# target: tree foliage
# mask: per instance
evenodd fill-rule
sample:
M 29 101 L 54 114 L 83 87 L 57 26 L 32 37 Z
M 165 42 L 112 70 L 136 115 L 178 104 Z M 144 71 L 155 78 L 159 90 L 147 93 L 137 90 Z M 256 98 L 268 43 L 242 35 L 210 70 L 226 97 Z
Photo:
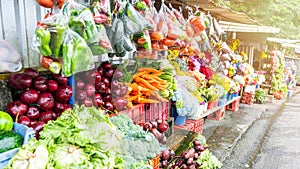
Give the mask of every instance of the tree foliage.
M 242 2 L 234 1 L 230 1 L 229 5 L 232 10 L 246 13 L 249 17 L 254 19 L 261 23 L 262 25 L 275 27 L 280 28 L 280 33 L 274 36 L 279 38 L 290 39 L 300 39 L 300 0 L 246 0 Z

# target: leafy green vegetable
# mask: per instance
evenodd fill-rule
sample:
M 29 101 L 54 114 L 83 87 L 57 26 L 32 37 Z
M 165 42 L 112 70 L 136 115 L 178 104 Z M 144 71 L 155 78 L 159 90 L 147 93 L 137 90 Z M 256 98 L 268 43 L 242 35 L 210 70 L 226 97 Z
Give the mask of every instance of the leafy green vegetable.
M 142 167 L 139 165 L 141 165 L 157 155 L 163 149 L 159 144 L 158 140 L 150 133 L 145 131 L 138 125 L 133 124 L 132 120 L 127 116 L 122 114 L 121 115 L 115 116 L 111 118 L 112 123 L 116 125 L 118 127 L 118 131 L 122 133 L 123 133 L 124 137 L 122 144 L 123 157 L 125 162 L 125 168 L 137 168 L 138 165 L 140 169 L 150 167 L 147 165 Z
M 201 163 L 200 169 L 215 169 L 220 168 L 222 167 L 222 163 L 213 155 L 212 154 L 207 148 L 206 150 L 201 153 L 199 159 L 198 158 L 197 163 Z
M 31 152 L 37 151 L 37 145 L 41 145 L 47 148 L 49 155 L 45 157 L 47 168 L 54 168 L 61 169 L 66 168 L 73 169 L 88 168 L 99 169 L 106 168 L 125 169 L 120 146 L 122 138 L 122 135 L 118 133 L 115 126 L 111 122 L 108 115 L 105 115 L 103 110 L 97 109 L 94 107 L 86 107 L 82 106 L 80 107 L 76 105 L 72 110 L 68 110 L 62 113 L 62 114 L 57 120 L 48 122 L 40 133 L 40 138 L 37 142 L 35 139 L 29 141 L 29 142 L 26 146 L 25 150 Z M 11 166 L 19 165 L 18 161 L 11 163 Z M 24 168 L 25 164 L 16 168 Z

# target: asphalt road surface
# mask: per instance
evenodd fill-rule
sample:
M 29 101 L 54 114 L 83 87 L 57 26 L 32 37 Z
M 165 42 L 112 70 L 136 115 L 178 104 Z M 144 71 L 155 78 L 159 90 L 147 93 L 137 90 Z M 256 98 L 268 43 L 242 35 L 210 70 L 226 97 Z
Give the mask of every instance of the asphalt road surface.
M 211 151 L 214 153 L 223 164 L 222 169 L 300 169 L 300 93 L 298 92 L 293 95 L 292 97 L 280 100 L 276 100 L 263 104 L 246 105 L 242 104 L 240 106 L 240 110 L 236 112 L 232 112 L 226 111 L 225 118 L 220 121 L 205 120 L 205 122 L 203 135 L 207 138 L 207 142 L 210 146 Z

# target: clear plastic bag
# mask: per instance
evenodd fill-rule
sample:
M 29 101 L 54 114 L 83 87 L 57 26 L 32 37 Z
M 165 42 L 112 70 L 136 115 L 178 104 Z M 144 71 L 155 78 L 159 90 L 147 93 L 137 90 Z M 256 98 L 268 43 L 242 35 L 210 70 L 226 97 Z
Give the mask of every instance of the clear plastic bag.
M 90 8 L 93 13 L 93 15 L 95 23 L 99 24 L 110 25 L 112 21 L 112 14 L 110 9 L 111 9 L 110 1 L 108 0 L 92 0 Z
M 89 43 L 93 43 L 96 42 L 97 34 L 98 34 L 96 24 L 95 24 L 93 15 L 90 9 L 78 3 L 72 1 L 70 2 L 69 2 L 65 5 L 63 10 L 65 15 L 68 17 L 68 24 L 70 28 L 81 36 L 85 41 Z
M 68 77 L 78 72 L 85 71 L 92 69 L 95 65 L 94 66 L 93 56 L 92 52 L 83 38 L 71 29 L 68 29 L 63 45 L 62 73 L 63 75 Z
M 0 39 L 0 66 L 1 64 L 0 71 L 1 73 L 6 72 L 16 72 L 21 70 L 22 66 L 21 58 L 19 53 L 15 50 L 11 44 L 6 41 L 2 39 Z
M 102 25 L 97 25 L 98 34 L 97 35 L 96 42 L 92 44 L 89 44 L 90 49 L 91 48 L 93 55 L 99 55 L 107 53 L 111 51 L 112 51 L 112 46 L 110 41 L 107 35 L 106 28 Z
M 68 25 L 67 17 L 65 16 L 60 12 L 43 19 L 44 20 L 38 21 L 37 27 L 35 31 L 35 35 L 33 38 L 33 42 L 32 46 L 34 50 L 40 53 L 44 56 L 53 56 L 57 58 L 61 57 L 62 53 L 61 49 L 64 39 Z

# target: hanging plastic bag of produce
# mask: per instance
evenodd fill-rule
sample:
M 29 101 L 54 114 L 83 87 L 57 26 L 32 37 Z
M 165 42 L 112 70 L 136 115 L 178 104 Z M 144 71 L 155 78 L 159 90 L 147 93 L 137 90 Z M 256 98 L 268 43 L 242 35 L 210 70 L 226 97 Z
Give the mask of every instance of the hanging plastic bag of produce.
M 21 58 L 19 53 L 15 50 L 13 46 L 11 46 L 11 44 L 6 41 L 2 39 L 0 39 L 0 66 L 1 64 L 0 70 L 1 74 L 3 72 L 16 72 L 20 70 L 21 70 L 22 66 Z
M 107 53 L 113 50 L 112 49 L 111 43 L 107 35 L 106 28 L 102 25 L 96 25 L 98 31 L 97 32 L 96 38 L 94 43 L 90 44 L 89 45 L 90 49 L 91 48 L 93 55 L 99 55 Z
M 93 17 L 96 24 L 99 24 L 110 25 L 112 21 L 112 14 L 110 9 L 111 9 L 110 1 L 108 0 L 92 0 L 90 8 L 93 13 Z
M 151 42 L 150 38 L 149 31 L 145 30 L 140 32 L 139 32 L 133 35 L 132 38 L 132 39 L 135 43 L 137 51 L 137 54 L 138 58 L 151 58 L 152 50 Z
M 133 21 L 134 24 L 140 31 L 145 29 L 146 28 L 152 28 L 152 24 L 151 26 L 149 23 L 130 3 L 127 3 L 125 8 L 125 12 L 128 17 L 131 21 Z
M 70 28 L 77 33 L 88 43 L 92 43 L 96 42 L 97 34 L 97 29 L 96 24 L 95 24 L 93 15 L 90 9 L 80 4 L 73 1 L 69 1 L 64 7 L 63 10 L 64 14 L 68 17 L 68 22 L 69 28 Z
M 176 10 L 178 9 L 173 8 L 171 4 L 169 4 L 170 8 L 173 12 L 178 21 L 179 21 L 180 25 L 182 25 L 183 28 L 187 23 L 184 17 L 183 18 L 182 9 L 180 6 L 179 9 L 181 11 Z
M 33 49 L 39 52 L 44 56 L 52 56 L 56 58 L 58 58 L 62 56 L 62 44 L 64 40 L 67 30 L 68 26 L 68 22 L 66 16 L 65 16 L 60 12 L 55 14 L 51 14 L 39 22 L 38 21 L 37 27 L 35 31 L 35 35 L 33 38 Z
M 87 44 L 82 37 L 75 32 L 70 29 L 68 29 L 63 45 L 63 49 L 62 69 L 62 73 L 63 75 L 68 77 L 78 72 L 90 70 L 90 69 L 94 68 L 94 64 L 92 51 L 90 49 Z
M 115 55 L 118 57 L 123 57 L 125 56 L 127 52 L 134 50 L 134 49 L 131 42 L 126 39 L 130 38 L 126 36 L 124 31 L 124 24 L 120 18 L 116 17 L 113 21 L 111 26 L 108 29 L 107 34 L 109 39 L 110 39 L 112 47 L 112 50 L 109 54 L 110 57 L 112 57 Z

